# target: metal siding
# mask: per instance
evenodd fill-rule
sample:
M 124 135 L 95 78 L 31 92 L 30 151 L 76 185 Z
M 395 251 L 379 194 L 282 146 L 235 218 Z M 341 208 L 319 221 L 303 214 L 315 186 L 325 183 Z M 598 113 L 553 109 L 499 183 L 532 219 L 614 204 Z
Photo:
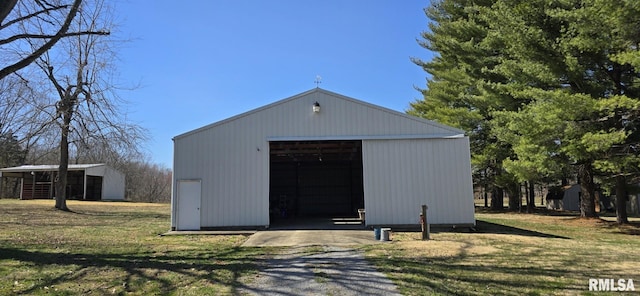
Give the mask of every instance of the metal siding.
M 467 137 L 458 139 L 382 140 L 371 140 L 363 141 L 363 153 L 365 208 L 367 212 L 367 223 L 373 225 L 396 224 L 417 224 L 421 204 L 429 205 L 428 214 L 429 223 L 438 224 L 474 224 L 474 214 L 468 139 Z
M 201 221 L 202 227 L 245 226 L 268 225 L 268 174 L 265 170 L 268 166 L 268 146 L 265 139 L 256 141 L 251 139 L 265 138 L 259 128 L 248 128 L 244 129 L 235 122 L 214 129 L 210 129 L 189 137 L 176 139 L 174 153 L 175 160 L 174 169 L 174 180 L 189 178 L 202 178 L 202 202 Z M 246 123 L 252 125 L 251 120 Z
M 457 130 L 429 124 L 421 120 L 414 120 L 398 112 L 394 112 L 322 91 L 315 91 L 291 98 L 187 133 L 174 138 L 174 181 L 181 179 L 202 179 L 202 200 L 201 223 L 204 227 L 269 225 L 268 209 L 269 195 L 269 147 L 267 139 L 273 137 L 328 137 L 358 135 L 364 136 L 373 135 L 451 134 Z M 312 113 L 312 105 L 317 100 L 321 106 L 320 113 Z M 407 211 L 399 206 L 394 217 Z M 398 217 L 397 221 L 406 221 Z M 174 197 L 176 193 L 173 187 Z
M 102 197 L 103 200 L 124 200 L 125 190 L 125 175 L 109 167 L 105 167 L 105 170 L 103 178 Z
M 101 164 L 98 165 L 87 165 L 85 171 L 85 175 L 94 176 L 99 176 L 103 177 L 102 184 L 102 200 L 124 200 L 125 194 L 125 175 L 109 166 Z

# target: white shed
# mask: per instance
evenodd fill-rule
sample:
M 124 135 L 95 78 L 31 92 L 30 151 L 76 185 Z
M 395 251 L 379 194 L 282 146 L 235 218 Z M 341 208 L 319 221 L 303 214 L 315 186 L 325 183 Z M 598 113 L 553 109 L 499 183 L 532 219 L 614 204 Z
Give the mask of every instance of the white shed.
M 429 205 L 428 218 L 432 224 L 465 226 L 475 225 L 469 142 L 463 131 L 324 90 L 317 88 L 236 116 L 179 135 L 174 138 L 174 165 L 171 226 L 173 230 L 193 230 L 235 227 L 267 227 L 275 220 L 283 217 L 356 216 L 358 208 L 366 209 L 366 225 L 405 226 L 418 224 L 421 204 Z
M 125 176 L 120 172 L 104 164 L 72 164 L 68 166 L 67 189 L 67 198 L 71 199 L 86 200 L 124 200 L 125 192 Z M 0 169 L 0 183 L 3 178 L 19 178 L 21 186 L 20 191 L 20 199 L 52 199 L 55 195 L 55 182 L 57 179 L 58 165 L 22 165 L 24 166 L 5 168 Z

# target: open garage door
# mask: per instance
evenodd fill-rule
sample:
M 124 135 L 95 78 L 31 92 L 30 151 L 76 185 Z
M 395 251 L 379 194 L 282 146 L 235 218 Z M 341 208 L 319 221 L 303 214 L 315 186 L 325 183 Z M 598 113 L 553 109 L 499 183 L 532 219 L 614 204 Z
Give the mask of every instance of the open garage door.
M 272 219 L 295 217 L 357 217 L 357 209 L 364 208 L 364 202 L 362 170 L 362 141 L 278 141 L 270 143 L 270 213 Z

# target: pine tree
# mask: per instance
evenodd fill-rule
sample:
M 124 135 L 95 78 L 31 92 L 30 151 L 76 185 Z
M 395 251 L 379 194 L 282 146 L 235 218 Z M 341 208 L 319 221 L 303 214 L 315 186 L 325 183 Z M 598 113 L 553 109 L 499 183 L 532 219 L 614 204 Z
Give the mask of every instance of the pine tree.
M 25 150 L 21 146 L 16 136 L 11 132 L 0 134 L 0 167 L 10 167 L 15 166 L 22 165 L 25 159 Z
M 431 76 L 427 83 L 427 88 L 422 91 L 424 99 L 412 103 L 408 113 L 433 120 L 465 130 L 470 137 L 472 160 L 476 182 L 492 190 L 492 208 L 501 210 L 503 193 L 506 189 L 511 198 L 519 198 L 516 188 L 515 179 L 502 168 L 502 161 L 512 154 L 509 145 L 494 136 L 489 125 L 494 109 L 515 108 L 512 99 L 492 86 L 497 82 L 504 81 L 507 77 L 490 71 L 500 63 L 502 52 L 486 42 L 487 36 L 490 32 L 489 24 L 480 18 L 480 12 L 490 7 L 493 1 L 476 1 L 454 0 L 435 2 L 425 10 L 427 16 L 431 21 L 428 32 L 422 32 L 421 46 L 439 55 L 429 62 L 413 58 L 413 62 L 420 66 Z
M 640 13 L 638 1 L 624 1 L 613 3 L 606 1 L 591 0 L 587 1 L 499 1 L 484 16 L 493 22 L 494 38 L 507 45 L 506 50 L 513 61 L 501 73 L 512 73 L 508 82 L 502 86 L 517 98 L 529 101 L 521 110 L 495 113 L 501 130 L 499 137 L 513 146 L 516 158 L 505 161 L 505 167 L 520 178 L 530 175 L 550 174 L 571 166 L 576 169 L 582 189 L 581 202 L 581 216 L 592 217 L 598 215 L 595 211 L 594 178 L 615 178 L 621 200 L 626 196 L 621 190 L 626 184 L 625 177 L 632 174 L 638 163 L 638 112 L 640 105 L 638 98 L 638 74 L 634 65 L 638 58 Z M 618 223 L 626 223 L 624 204 L 618 202 Z
M 631 0 L 613 2 L 601 0 L 464 1 L 460 0 L 443 0 L 432 4 L 426 12 L 431 21 L 430 31 L 424 33 L 422 45 L 439 55 L 431 61 L 413 60 L 431 75 L 424 93 L 424 100 L 413 103 L 410 113 L 468 130 L 471 139 L 473 163 L 477 173 L 485 171 L 483 183 L 490 183 L 496 188 L 517 191 L 515 184 L 559 177 L 571 171 L 576 173 L 582 188 L 581 217 L 595 217 L 595 182 L 616 184 L 618 223 L 627 223 L 624 202 L 626 185 L 639 175 L 640 134 L 638 130 L 640 110 L 639 90 L 640 42 L 640 2 Z
M 10 131 L 4 133 L 0 133 L 0 168 L 18 166 L 24 164 L 26 156 L 26 150 L 22 148 L 17 137 Z M 0 180 L 0 193 L 5 194 L 16 194 L 18 184 L 14 181 L 4 182 L 4 180 Z M 10 195 L 0 196 L 1 198 Z

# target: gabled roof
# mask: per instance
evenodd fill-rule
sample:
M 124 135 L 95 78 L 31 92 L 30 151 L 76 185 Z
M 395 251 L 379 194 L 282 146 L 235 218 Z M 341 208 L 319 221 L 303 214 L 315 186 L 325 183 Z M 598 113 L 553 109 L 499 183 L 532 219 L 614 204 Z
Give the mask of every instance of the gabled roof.
M 319 88 L 315 88 L 310 90 L 272 103 L 226 119 L 192 130 L 176 136 L 172 139 L 174 140 L 209 129 L 234 121 L 277 106 L 291 102 L 313 94 L 323 94 L 359 105 L 375 109 L 379 111 L 402 117 L 408 120 L 417 122 L 426 125 L 441 129 L 450 135 L 464 135 L 465 131 L 452 127 L 448 126 L 429 120 L 413 116 L 380 106 L 346 96 Z

